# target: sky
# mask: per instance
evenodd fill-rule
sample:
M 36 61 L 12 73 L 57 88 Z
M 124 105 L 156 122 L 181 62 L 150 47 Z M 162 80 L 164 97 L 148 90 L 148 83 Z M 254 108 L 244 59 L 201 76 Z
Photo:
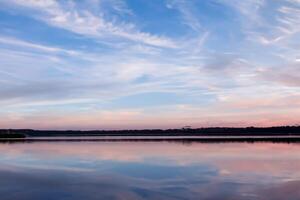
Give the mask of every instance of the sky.
M 296 125 L 300 123 L 300 0 L 131 0 L 0 0 L 0 128 L 69 129 L 126 129 L 165 128 L 228 126 L 238 127 L 245 126 L 263 126 Z

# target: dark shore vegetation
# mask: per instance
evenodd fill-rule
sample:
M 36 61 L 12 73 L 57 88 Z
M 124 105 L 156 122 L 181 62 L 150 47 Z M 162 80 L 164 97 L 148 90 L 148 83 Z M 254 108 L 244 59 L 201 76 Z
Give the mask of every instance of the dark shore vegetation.
M 133 130 L 91 130 L 87 131 L 71 130 L 43 130 L 21 129 L 0 129 L 0 138 L 11 138 L 34 137 L 40 137 L 63 136 L 300 136 L 300 126 L 281 126 L 279 127 L 262 127 L 264 128 L 256 127 L 236 128 L 222 127 L 200 128 L 193 128 L 171 129 L 164 130 L 160 129 Z
M 7 139 L 11 138 L 15 139 L 16 138 L 24 138 L 27 136 L 25 134 L 19 133 L 3 133 L 1 131 L 0 135 L 0 138 L 7 138 Z

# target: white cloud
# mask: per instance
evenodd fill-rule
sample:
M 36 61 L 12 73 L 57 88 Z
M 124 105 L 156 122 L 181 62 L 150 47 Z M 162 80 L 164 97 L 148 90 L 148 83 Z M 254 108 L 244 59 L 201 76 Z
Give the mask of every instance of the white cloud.
M 241 103 L 241 107 L 251 105 L 252 101 L 260 100 L 260 93 L 267 98 L 289 90 L 299 94 L 299 77 L 297 73 L 299 61 L 298 39 L 294 40 L 299 30 L 299 12 L 287 5 L 274 6 L 269 12 L 277 15 L 271 20 L 263 13 L 268 6 L 267 1 L 254 0 L 236 1 L 219 0 L 226 9 L 231 8 L 228 12 L 235 10 L 238 19 L 225 19 L 233 22 L 223 33 L 203 26 L 199 18 L 202 13 L 197 13 L 197 8 L 184 1 L 173 1 L 166 5 L 171 9 L 178 9 L 177 14 L 184 24 L 191 28 L 179 37 L 167 37 L 141 31 L 139 27 L 129 21 L 119 21 L 130 10 L 118 0 L 114 0 L 114 11 L 123 13 L 121 18 L 107 17 L 103 11 L 104 7 L 99 6 L 100 13 L 84 7 L 77 1 L 13 0 L 5 3 L 25 15 L 35 18 L 51 26 L 46 28 L 61 28 L 83 36 L 75 39 L 65 31 L 65 36 L 75 42 L 71 45 L 57 44 L 51 41 L 46 41 L 42 44 L 29 37 L 4 36 L 4 32 L 0 37 L 0 94 L 0 105 L 6 108 L 15 109 L 26 116 L 26 109 L 34 108 L 38 111 L 58 106 L 75 106 L 75 110 L 87 109 L 87 113 L 95 108 L 100 109 L 108 102 L 129 95 L 156 92 L 165 92 L 181 94 L 189 100 L 174 106 L 157 106 L 155 112 L 146 109 L 145 113 L 154 113 L 151 119 L 156 123 L 165 119 L 171 119 L 170 124 L 182 123 L 191 120 L 195 126 L 200 120 L 207 124 L 211 121 L 224 121 L 230 125 L 231 115 L 236 123 L 240 122 L 238 116 L 241 111 L 246 119 L 247 112 L 253 114 L 254 118 L 260 115 L 249 109 L 235 109 L 231 102 Z M 101 117 L 95 115 L 88 119 L 95 120 L 107 117 L 107 123 L 115 118 L 121 119 L 132 116 L 124 112 L 110 113 L 109 108 L 106 112 L 102 112 Z M 149 119 L 142 113 L 133 113 L 133 119 L 142 117 Z M 198 102 L 203 99 L 205 106 L 189 101 L 194 100 Z M 88 40 L 87 48 L 81 48 L 81 44 Z M 275 101 L 261 101 L 265 104 L 273 105 Z M 94 2 L 96 7 L 101 0 L 87 1 Z M 194 117 L 200 113 L 206 113 L 201 117 Z M 227 36 L 234 32 L 238 37 Z M 254 102 L 253 107 L 260 108 Z M 162 114 L 157 120 L 157 113 Z
M 175 0 L 171 0 L 167 2 L 166 7 L 170 9 L 174 9 L 178 10 L 182 17 L 182 23 L 188 26 L 193 30 L 197 32 L 202 32 L 205 30 L 195 13 L 195 11 L 193 5 L 193 1 Z
M 166 37 L 152 34 L 145 32 L 140 31 L 134 24 L 125 22 L 119 22 L 107 21 L 101 13 L 96 15 L 89 11 L 81 8 L 82 9 L 77 8 L 71 3 L 67 4 L 63 4 L 63 2 L 52 0 L 42 0 L 38 1 L 32 0 L 28 1 L 20 0 L 14 0 L 9 3 L 27 8 L 32 9 L 36 12 L 35 17 L 46 22 L 51 25 L 59 27 L 85 36 L 94 37 L 101 39 L 105 38 L 107 39 L 113 37 L 119 37 L 133 41 L 155 46 L 161 47 L 172 48 L 176 48 L 176 43 L 170 39 Z
M 29 42 L 15 38 L 10 37 L 6 37 L 0 36 L 0 43 L 5 44 L 11 45 L 19 47 L 23 47 L 33 49 L 40 50 L 42 51 L 55 53 L 56 52 L 66 53 L 71 55 L 75 55 L 79 53 L 78 52 L 71 50 L 64 49 L 56 47 L 52 47 L 44 45 L 37 44 Z

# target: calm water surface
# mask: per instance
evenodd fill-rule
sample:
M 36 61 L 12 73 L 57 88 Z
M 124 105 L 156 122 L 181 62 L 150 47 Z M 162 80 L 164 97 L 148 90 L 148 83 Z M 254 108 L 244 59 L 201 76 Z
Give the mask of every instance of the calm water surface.
M 300 145 L 283 143 L 192 143 L 158 142 L 119 142 L 44 142 L 0 144 L 0 200 L 7 200 L 39 199 L 48 200 L 123 199 L 133 200 L 138 199 L 194 199 L 217 200 L 246 200 L 250 199 L 277 200 L 300 200 Z

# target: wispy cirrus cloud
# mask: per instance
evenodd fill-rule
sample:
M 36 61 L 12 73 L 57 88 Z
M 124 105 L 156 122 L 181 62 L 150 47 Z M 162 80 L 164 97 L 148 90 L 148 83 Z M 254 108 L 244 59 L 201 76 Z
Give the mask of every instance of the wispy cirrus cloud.
M 202 32 L 204 29 L 204 28 L 201 24 L 195 13 L 196 13 L 196 9 L 194 7 L 194 2 L 192 1 L 173 0 L 172 0 L 168 1 L 167 2 L 166 7 L 170 9 L 177 9 L 180 14 L 183 20 L 182 19 L 182 23 L 186 25 L 194 31 L 198 32 Z
M 164 2 L 149 2 L 142 4 L 136 2 L 116 0 L 71 1 L 40 0 L 14 0 L 0 2 L 1 7 L 0 48 L 0 124 L 6 127 L 15 123 L 21 127 L 28 126 L 44 128 L 56 125 L 56 119 L 61 122 L 57 128 L 71 127 L 82 128 L 94 127 L 101 128 L 96 122 L 104 120 L 107 128 L 120 127 L 180 127 L 189 123 L 195 126 L 234 125 L 272 125 L 298 121 L 289 116 L 291 112 L 298 116 L 298 110 L 292 109 L 300 92 L 297 73 L 299 66 L 299 52 L 297 44 L 299 43 L 298 16 L 299 2 L 292 0 L 276 2 L 266 0 L 244 1 L 210 0 L 205 2 L 172 0 Z M 47 115 L 54 123 L 46 124 Z M 118 126 L 118 120 L 129 119 Z M 59 111 L 64 110 L 70 112 L 65 114 Z M 277 102 L 288 102 L 289 105 Z
M 119 37 L 127 39 L 135 42 L 139 42 L 151 45 L 163 47 L 172 48 L 176 47 L 175 42 L 170 39 L 163 36 L 154 35 L 146 32 L 143 32 L 137 29 L 134 24 L 130 23 L 122 22 L 107 21 L 101 13 L 97 15 L 88 10 L 80 8 L 81 9 L 76 8 L 76 4 L 69 2 L 58 2 L 54 0 L 40 1 L 33 1 L 13 0 L 7 4 L 9 4 L 20 6 L 34 11 L 33 16 L 38 19 L 44 21 L 50 25 L 65 29 L 76 33 L 82 35 L 99 38 L 103 39 L 104 38 L 108 39 L 112 37 Z M 117 3 L 116 7 L 120 9 L 120 3 Z
M 18 39 L 9 37 L 6 37 L 0 36 L 0 43 L 18 47 L 23 47 L 29 49 L 36 49 L 40 51 L 43 51 L 51 53 L 64 53 L 68 54 L 73 55 L 77 54 L 77 52 L 73 50 L 71 50 L 55 47 L 50 47 L 50 46 L 33 43 Z

